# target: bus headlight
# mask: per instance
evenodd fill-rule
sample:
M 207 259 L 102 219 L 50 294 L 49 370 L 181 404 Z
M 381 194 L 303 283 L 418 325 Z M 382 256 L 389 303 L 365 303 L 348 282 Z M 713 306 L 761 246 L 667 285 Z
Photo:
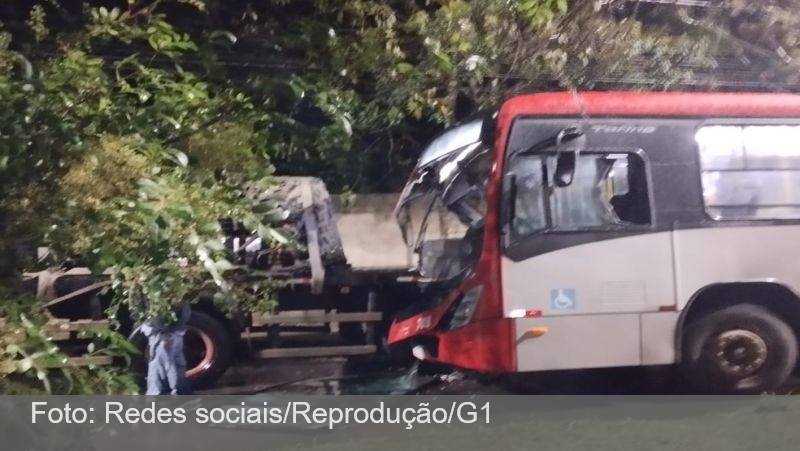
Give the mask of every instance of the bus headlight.
M 482 286 L 479 285 L 469 290 L 463 295 L 453 311 L 448 324 L 448 329 L 453 329 L 461 327 L 467 324 L 471 320 L 482 292 Z

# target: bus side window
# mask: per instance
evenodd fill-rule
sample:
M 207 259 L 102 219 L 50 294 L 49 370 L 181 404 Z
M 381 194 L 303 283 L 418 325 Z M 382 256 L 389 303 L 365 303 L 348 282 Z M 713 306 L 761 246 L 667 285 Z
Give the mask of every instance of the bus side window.
M 614 228 L 622 226 L 648 225 L 652 222 L 645 162 L 639 155 L 631 153 L 580 153 L 576 161 L 576 168 L 573 183 L 565 188 L 556 187 L 552 181 L 556 160 L 555 156 L 533 155 L 517 158 L 511 169 L 517 180 L 514 214 L 511 230 L 511 241 L 546 230 L 557 230 L 571 231 L 596 228 Z
M 701 166 L 701 179 L 706 212 L 713 220 L 725 220 L 800 219 L 800 131 L 800 125 L 708 125 L 700 128 L 696 133 Z
M 651 221 L 651 214 L 649 206 L 649 196 L 647 184 L 645 163 L 642 159 L 634 155 L 626 155 L 625 159 L 617 160 L 612 168 L 612 172 L 609 176 L 612 186 L 612 195 L 610 202 L 613 209 L 619 220 L 625 223 L 648 225 Z
M 553 229 L 576 230 L 583 228 L 623 226 L 628 225 L 650 225 L 651 218 L 646 173 L 644 160 L 636 154 L 620 153 L 615 154 L 595 153 L 586 153 L 578 155 L 575 178 L 573 184 L 564 188 L 556 188 L 552 190 L 551 201 L 553 216 Z M 549 164 L 555 166 L 555 160 L 551 157 Z
M 512 224 L 512 239 L 527 236 L 547 228 L 547 220 L 544 202 L 545 197 L 544 180 L 546 168 L 544 162 L 544 158 L 540 156 L 527 156 L 519 158 L 515 163 L 513 169 L 517 179 L 517 194 L 515 200 L 515 214 Z

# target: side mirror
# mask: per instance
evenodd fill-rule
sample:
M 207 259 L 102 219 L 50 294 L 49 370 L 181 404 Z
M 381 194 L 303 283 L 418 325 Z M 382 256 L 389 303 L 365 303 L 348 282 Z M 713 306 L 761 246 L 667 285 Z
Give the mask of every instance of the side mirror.
M 554 176 L 554 182 L 557 187 L 561 188 L 570 186 L 573 182 L 576 165 L 576 152 L 568 151 L 558 154 L 557 159 L 556 168 Z
M 554 175 L 554 182 L 557 187 L 566 187 L 571 185 L 574 179 L 576 164 L 577 153 L 586 147 L 586 135 L 576 127 L 569 127 L 560 131 L 556 138 L 556 146 L 557 158 L 556 167 Z

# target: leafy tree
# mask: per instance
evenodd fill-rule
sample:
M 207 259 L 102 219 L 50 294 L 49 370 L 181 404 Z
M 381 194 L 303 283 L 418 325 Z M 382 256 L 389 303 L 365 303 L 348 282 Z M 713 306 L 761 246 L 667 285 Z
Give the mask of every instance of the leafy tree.
M 114 279 L 117 305 L 132 306 L 144 316 L 168 315 L 173 304 L 209 287 L 227 307 L 253 309 L 270 304 L 265 286 L 245 293 L 217 240 L 219 216 L 235 216 L 270 240 L 277 235 L 268 225 L 274 211 L 269 203 L 246 195 L 264 189 L 271 173 L 320 175 L 334 190 L 397 190 L 424 141 L 444 126 L 480 108 L 491 108 L 509 94 L 530 90 L 603 88 L 650 89 L 795 89 L 800 48 L 796 0 L 690 2 L 523 0 L 454 0 L 385 2 L 372 0 L 93 0 L 88 6 L 74 0 L 3 3 L 0 7 L 0 188 L 0 246 L 5 257 L 21 244 L 49 244 L 59 258 L 82 253 L 95 271 L 108 271 Z M 22 331 L 35 349 L 35 328 L 42 317 L 6 312 L 16 319 L 0 336 Z M 19 363 L 37 351 L 13 348 L 0 358 L 26 374 L 40 374 L 33 364 Z M 6 259 L 5 270 L 19 270 L 25 262 Z
M 235 31 L 239 44 L 217 54 L 260 107 L 273 111 L 268 142 L 280 173 L 319 173 L 336 189 L 353 189 L 357 191 L 398 190 L 423 143 L 444 126 L 477 109 L 494 107 L 503 98 L 517 92 L 560 89 L 794 89 L 797 69 L 781 55 L 793 56 L 797 52 L 796 1 L 788 0 L 753 3 L 740 0 L 664 3 L 624 0 L 570 2 L 537 0 L 519 1 L 484 0 L 410 1 L 386 2 L 365 0 L 221 2 L 210 6 L 209 23 Z
M 22 243 L 49 244 L 57 261 L 71 255 L 81 255 L 95 272 L 107 272 L 113 280 L 114 307 L 127 306 L 137 319 L 170 317 L 176 303 L 194 298 L 202 290 L 212 290 L 227 308 L 264 308 L 271 302 L 266 287 L 248 284 L 246 290 L 232 279 L 236 273 L 219 241 L 219 217 L 234 217 L 269 240 L 275 236 L 266 216 L 272 206 L 247 193 L 266 189 L 271 169 L 260 130 L 265 118 L 242 93 L 229 87 L 209 84 L 203 74 L 185 70 L 179 62 L 200 52 L 190 35 L 177 31 L 160 11 L 161 1 L 143 3 L 129 2 L 126 8 L 88 7 L 83 25 L 75 30 L 51 31 L 44 6 L 35 4 L 30 11 L 28 40 L 15 45 L 15 35 L 2 33 L 0 57 L 0 204 L 5 220 L 1 243 L 7 253 Z M 48 362 L 62 354 L 37 331 L 44 315 L 29 301 L 27 313 L 5 311 L 6 320 L 0 336 L 9 343 L 0 359 L 5 375 L 11 367 L 46 381 Z M 53 48 L 47 57 L 30 62 L 23 49 L 32 46 Z M 112 45 L 125 56 L 117 60 L 95 56 L 98 48 Z M 193 1 L 188 6 L 201 11 L 205 4 Z M 109 387 L 119 386 L 111 377 Z

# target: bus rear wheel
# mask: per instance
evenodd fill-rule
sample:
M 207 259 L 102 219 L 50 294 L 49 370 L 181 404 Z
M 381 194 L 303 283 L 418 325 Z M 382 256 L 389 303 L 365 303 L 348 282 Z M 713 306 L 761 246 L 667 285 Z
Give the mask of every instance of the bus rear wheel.
M 756 394 L 774 391 L 787 381 L 797 362 L 798 348 L 797 339 L 791 327 L 769 310 L 753 304 L 739 304 L 715 311 L 695 320 L 686 327 L 683 338 L 682 371 L 690 385 L 704 392 L 738 394 Z

